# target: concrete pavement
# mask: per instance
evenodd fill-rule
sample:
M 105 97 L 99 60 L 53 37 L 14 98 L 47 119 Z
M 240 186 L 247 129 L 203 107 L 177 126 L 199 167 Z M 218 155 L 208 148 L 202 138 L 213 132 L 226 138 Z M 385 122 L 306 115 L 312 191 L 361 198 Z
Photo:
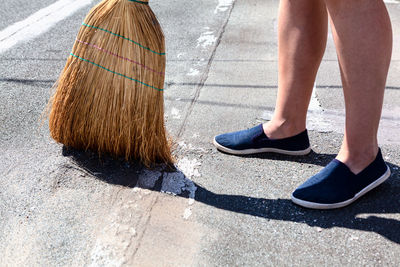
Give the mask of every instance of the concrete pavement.
M 73 14 L 39 37 L 19 44 L 0 55 L 1 68 L 0 87 L 0 218 L 2 226 L 0 230 L 0 266 L 232 266 L 249 266 L 380 265 L 397 266 L 400 262 L 400 170 L 400 78 L 400 4 L 387 3 L 393 22 L 395 44 L 391 69 L 388 81 L 380 135 L 382 149 L 393 173 L 388 182 L 347 208 L 331 211 L 314 211 L 301 208 L 291 203 L 290 194 L 301 183 L 328 163 L 339 149 L 343 131 L 344 113 L 338 66 L 331 37 L 319 72 L 310 110 L 308 124 L 313 151 L 310 155 L 298 158 L 273 155 L 234 157 L 216 151 L 212 144 L 213 136 L 223 132 L 250 127 L 269 119 L 274 107 L 277 84 L 277 1 L 216 1 L 199 1 L 153 1 L 152 6 L 164 28 L 168 44 L 168 62 L 165 97 L 167 126 L 176 143 L 177 171 L 170 173 L 162 165 L 151 171 L 137 164 L 106 158 L 99 162 L 95 154 L 65 149 L 50 140 L 46 127 L 38 128 L 38 118 L 48 98 L 50 85 L 55 81 L 75 38 L 76 31 L 89 6 Z M 24 19 L 26 15 L 57 1 L 38 1 L 1 21 L 2 28 Z

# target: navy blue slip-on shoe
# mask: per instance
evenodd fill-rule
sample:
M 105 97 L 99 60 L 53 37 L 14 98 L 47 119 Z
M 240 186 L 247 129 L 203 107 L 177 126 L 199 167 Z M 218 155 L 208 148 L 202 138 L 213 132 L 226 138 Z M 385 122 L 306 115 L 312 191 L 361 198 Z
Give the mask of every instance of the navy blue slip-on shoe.
M 239 155 L 246 155 L 258 153 L 271 152 L 289 155 L 307 155 L 311 150 L 307 130 L 304 131 L 299 134 L 292 137 L 280 139 L 270 139 L 265 135 L 262 124 L 258 125 L 258 126 L 245 130 L 229 133 L 219 135 L 215 137 L 213 142 L 217 149 L 230 154 Z
M 380 149 L 375 160 L 362 171 L 356 175 L 343 163 L 338 160 L 334 159 L 323 169 L 317 174 L 313 176 L 294 191 L 291 198 L 294 203 L 307 208 L 318 209 L 329 209 L 340 208 L 349 205 L 368 192 L 382 183 L 390 177 L 390 168 L 384 163 Z

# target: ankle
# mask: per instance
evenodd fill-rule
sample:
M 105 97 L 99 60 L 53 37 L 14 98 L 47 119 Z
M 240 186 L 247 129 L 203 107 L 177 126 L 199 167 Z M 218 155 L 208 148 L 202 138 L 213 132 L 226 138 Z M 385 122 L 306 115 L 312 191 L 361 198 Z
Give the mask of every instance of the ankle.
M 374 161 L 378 153 L 379 148 L 376 146 L 369 147 L 357 149 L 350 149 L 342 147 L 339 152 L 336 158 L 343 163 L 355 174 L 357 174 L 363 170 L 371 163 Z
M 306 127 L 302 124 L 296 122 L 294 123 L 287 120 L 276 120 L 272 119 L 272 120 L 264 124 L 263 125 L 264 132 L 269 138 L 274 139 L 280 139 L 294 136 L 304 131 Z

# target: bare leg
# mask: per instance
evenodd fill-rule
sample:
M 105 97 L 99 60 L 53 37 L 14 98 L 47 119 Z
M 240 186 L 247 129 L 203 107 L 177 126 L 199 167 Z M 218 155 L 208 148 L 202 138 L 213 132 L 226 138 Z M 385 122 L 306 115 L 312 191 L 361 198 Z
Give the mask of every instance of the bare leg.
M 382 107 L 385 84 L 391 57 L 392 41 L 391 23 L 385 6 L 382 0 L 324 0 L 330 15 L 333 34 L 337 51 L 340 68 L 345 99 L 346 117 L 346 122 L 344 139 L 337 159 L 346 164 L 354 173 L 358 173 L 374 160 L 378 150 L 377 134 Z
M 307 111 L 316 75 L 325 50 L 327 37 L 327 25 L 328 21 L 325 3 L 319 0 L 281 0 L 279 12 L 278 38 L 279 68 L 279 86 L 275 111 L 272 120 L 264 125 L 264 131 L 268 137 L 275 139 L 288 137 L 299 133 L 305 129 Z

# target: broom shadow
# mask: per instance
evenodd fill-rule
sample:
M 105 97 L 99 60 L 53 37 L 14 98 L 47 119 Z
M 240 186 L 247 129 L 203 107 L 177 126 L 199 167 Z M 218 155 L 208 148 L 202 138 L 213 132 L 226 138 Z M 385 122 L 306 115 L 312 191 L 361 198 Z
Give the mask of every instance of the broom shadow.
M 342 209 L 324 211 L 305 209 L 293 204 L 290 199 L 276 199 L 256 198 L 249 196 L 220 194 L 214 193 L 188 179 L 179 169 L 172 170 L 160 165 L 151 170 L 138 163 L 128 163 L 122 159 L 116 159 L 108 157 L 99 158 L 95 153 L 80 151 L 63 147 L 63 155 L 68 157 L 79 167 L 90 173 L 94 177 L 107 183 L 132 188 L 137 187 L 155 191 L 169 193 L 186 198 L 194 198 L 194 200 L 216 208 L 236 213 L 259 217 L 269 220 L 287 221 L 306 224 L 312 227 L 319 227 L 325 229 L 336 227 L 376 233 L 395 243 L 400 244 L 400 221 L 392 217 L 400 216 L 400 195 L 398 181 L 400 175 L 399 166 L 389 163 L 392 173 L 391 178 L 379 187 L 360 199 L 354 204 Z M 318 154 L 312 151 L 313 155 L 304 158 L 300 161 L 311 164 L 324 165 L 335 156 L 330 154 Z M 264 157 L 279 160 L 285 160 L 285 156 L 276 156 L 270 155 Z M 294 157 L 286 157 L 286 160 L 294 160 Z M 320 160 L 315 162 L 315 156 Z M 389 218 L 384 215 L 389 215 L 393 218 Z

